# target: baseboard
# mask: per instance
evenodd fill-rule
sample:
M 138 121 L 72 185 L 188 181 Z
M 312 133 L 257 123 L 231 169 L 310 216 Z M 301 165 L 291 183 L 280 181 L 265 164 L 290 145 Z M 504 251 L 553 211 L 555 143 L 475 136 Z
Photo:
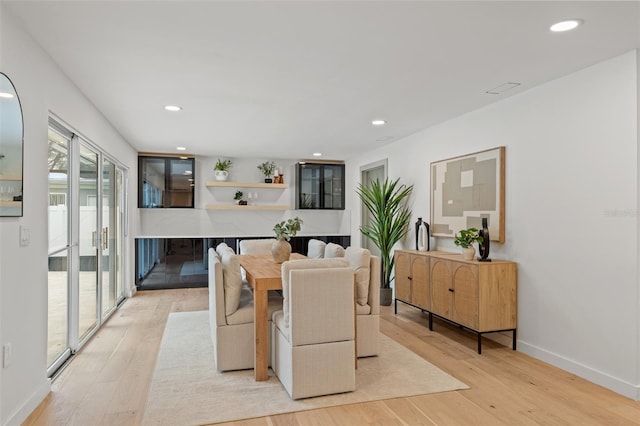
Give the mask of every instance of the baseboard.
M 576 375 L 584 379 L 613 391 L 628 398 L 638 401 L 640 400 L 640 384 L 633 384 L 574 361 L 522 341 L 518 340 L 517 345 L 519 351 Z
M 45 398 L 51 392 L 51 380 L 47 379 L 18 410 L 11 415 L 3 426 L 20 426 Z

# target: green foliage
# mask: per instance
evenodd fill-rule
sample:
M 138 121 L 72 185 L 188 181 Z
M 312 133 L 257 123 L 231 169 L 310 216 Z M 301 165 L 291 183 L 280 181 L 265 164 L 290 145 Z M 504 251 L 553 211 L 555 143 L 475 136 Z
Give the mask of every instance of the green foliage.
M 220 160 L 219 157 L 215 165 L 214 170 L 227 171 L 231 168 L 232 164 L 232 160 Z
M 275 162 L 271 161 L 267 161 L 263 163 L 262 163 L 256 167 L 262 172 L 266 179 L 267 178 L 272 177 L 274 173 L 276 166 Z
M 467 248 L 471 246 L 475 241 L 479 244 L 483 244 L 483 237 L 479 235 L 479 232 L 477 228 L 473 227 L 466 229 L 462 230 L 456 235 L 454 240 L 454 244 L 463 248 Z
M 273 229 L 278 240 L 285 239 L 288 241 L 297 234 L 297 232 L 301 230 L 301 225 L 304 221 L 298 217 L 294 217 L 296 218 L 291 218 L 286 221 L 282 221 L 275 225 Z
M 235 200 L 241 200 L 243 195 L 243 192 L 238 190 L 237 190 L 234 197 Z
M 356 191 L 365 206 L 371 214 L 371 219 L 369 224 L 360 227 L 360 231 L 375 244 L 381 253 L 382 275 L 381 288 L 389 288 L 392 280 L 392 272 L 394 265 L 393 246 L 403 238 L 408 233 L 411 210 L 406 206 L 413 189 L 413 185 L 408 186 L 399 184 L 399 178 L 392 182 L 387 179 L 382 183 L 378 178 L 375 182 L 371 180 L 369 188 L 360 183 Z

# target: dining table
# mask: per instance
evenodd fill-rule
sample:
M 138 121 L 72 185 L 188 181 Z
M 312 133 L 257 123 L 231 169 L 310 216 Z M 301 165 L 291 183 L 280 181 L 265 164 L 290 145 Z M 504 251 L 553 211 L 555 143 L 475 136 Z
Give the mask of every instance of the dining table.
M 255 340 L 254 373 L 256 381 L 268 381 L 269 342 L 268 331 L 268 290 L 282 290 L 281 264 L 275 262 L 271 254 L 248 254 L 246 255 L 238 255 L 240 266 L 246 271 L 246 280 L 253 289 L 254 307 L 254 336 Z M 305 259 L 304 255 L 297 253 L 291 253 L 290 260 Z

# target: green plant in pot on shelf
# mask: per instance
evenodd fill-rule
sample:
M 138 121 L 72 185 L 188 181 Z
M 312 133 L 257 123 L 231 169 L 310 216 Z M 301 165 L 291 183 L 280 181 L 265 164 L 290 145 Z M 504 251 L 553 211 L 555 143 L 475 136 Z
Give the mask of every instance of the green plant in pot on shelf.
M 479 230 L 474 227 L 469 228 L 461 230 L 455 235 L 454 244 L 462 248 L 462 255 L 465 260 L 470 260 L 474 258 L 475 253 L 475 249 L 473 246 L 474 243 L 482 244 L 484 240 L 482 236 L 479 234 Z
M 257 167 L 263 174 L 265 178 L 265 180 L 264 178 L 265 183 L 272 183 L 273 181 L 273 177 L 276 167 L 276 166 L 275 162 L 271 161 L 267 161 L 258 165 Z
M 214 173 L 216 181 L 226 181 L 228 177 L 228 172 L 232 165 L 232 160 L 221 160 L 218 158 L 216 163 L 214 167 Z
M 277 223 L 273 229 L 277 240 L 272 245 L 272 254 L 275 262 L 280 264 L 289 259 L 291 252 L 291 246 L 289 242 L 291 238 L 295 236 L 301 229 L 301 225 L 303 224 L 303 220 L 298 217 L 296 217 Z
M 242 200 L 243 194 L 243 192 L 238 190 L 237 190 L 234 196 L 234 199 L 238 205 L 247 205 L 247 201 Z
M 370 182 L 366 186 L 360 183 L 356 191 L 364 205 L 370 214 L 370 219 L 368 224 L 360 226 L 361 233 L 372 241 L 375 246 L 380 250 L 381 262 L 381 280 L 380 303 L 387 306 L 391 304 L 392 298 L 392 290 L 390 286 L 393 279 L 392 272 L 394 265 L 394 256 L 393 249 L 394 245 L 405 237 L 409 229 L 409 221 L 412 213 L 407 204 L 413 189 L 413 185 L 408 186 L 399 183 L 399 178 L 392 182 L 388 178 L 381 182 L 379 179 Z

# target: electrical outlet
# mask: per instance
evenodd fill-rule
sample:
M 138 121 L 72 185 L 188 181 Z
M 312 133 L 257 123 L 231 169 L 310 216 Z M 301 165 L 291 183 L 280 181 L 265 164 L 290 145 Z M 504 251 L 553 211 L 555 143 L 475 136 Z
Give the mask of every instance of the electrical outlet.
M 3 363 L 3 368 L 7 368 L 10 366 L 12 353 L 12 348 L 11 343 L 7 343 L 3 345 L 3 355 L 2 359 Z

